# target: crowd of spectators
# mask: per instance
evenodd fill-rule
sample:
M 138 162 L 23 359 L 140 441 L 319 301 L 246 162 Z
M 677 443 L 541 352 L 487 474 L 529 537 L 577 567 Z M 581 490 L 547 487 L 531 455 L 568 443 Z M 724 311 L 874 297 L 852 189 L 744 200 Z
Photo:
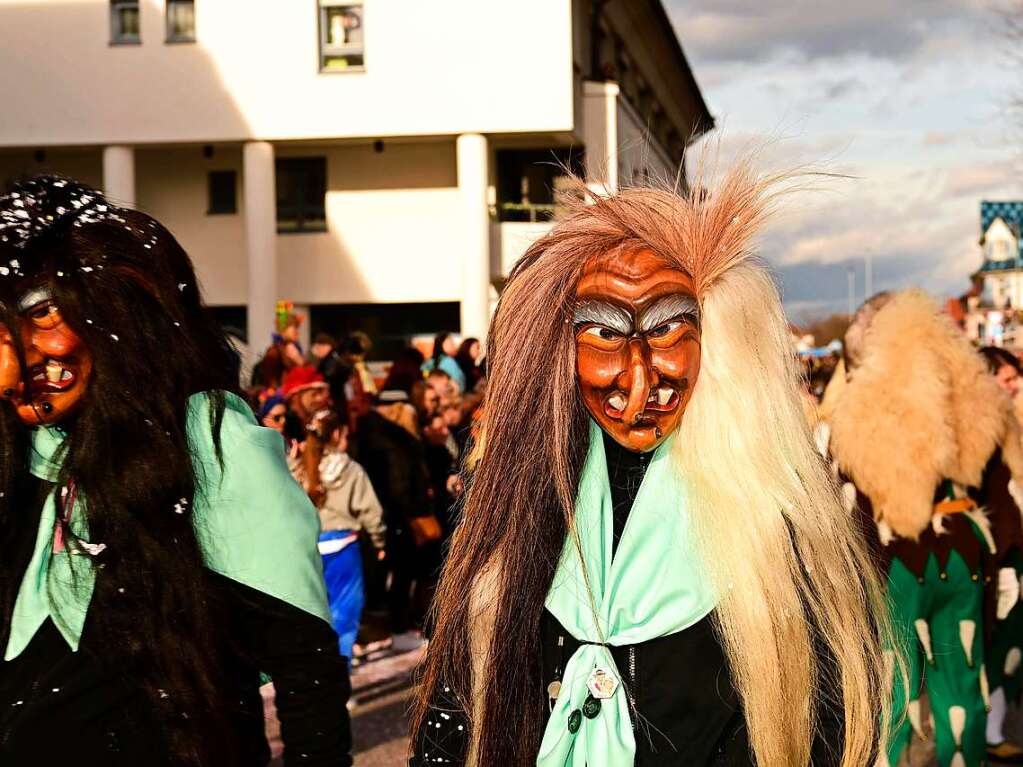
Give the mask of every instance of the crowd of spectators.
M 320 513 L 320 547 L 333 620 L 343 655 L 354 661 L 384 646 L 414 646 L 428 633 L 427 616 L 462 487 L 458 471 L 486 385 L 479 340 L 446 333 L 437 334 L 430 358 L 409 344 L 390 362 L 385 380 L 374 380 L 367 363 L 373 344 L 364 333 L 354 332 L 340 340 L 323 333 L 315 335 L 307 354 L 298 342 L 302 317 L 290 312 L 278 315 L 278 334 L 255 368 L 248 396 L 262 425 L 280 432 L 290 468 Z

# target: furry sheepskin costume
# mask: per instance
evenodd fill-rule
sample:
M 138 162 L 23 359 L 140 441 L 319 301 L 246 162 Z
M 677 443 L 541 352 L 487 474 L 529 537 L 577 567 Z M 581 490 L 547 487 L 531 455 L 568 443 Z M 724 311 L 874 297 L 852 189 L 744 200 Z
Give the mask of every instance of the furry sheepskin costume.
M 920 696 L 926 684 L 934 717 L 934 734 L 938 767 L 979 767 L 986 762 L 987 691 L 1008 684 L 1010 648 L 1023 611 L 1004 584 L 1019 584 L 1013 566 L 1023 546 L 1023 528 L 1012 489 L 1023 475 L 1023 447 L 1011 400 L 990 373 L 983 358 L 930 298 L 918 290 L 877 296 L 862 307 L 846 337 L 847 372 L 828 390 L 823 411 L 830 425 L 830 449 L 839 473 L 849 480 L 847 498 L 857 500 L 862 515 L 873 515 L 880 544 L 879 559 L 887 574 L 891 617 L 904 642 L 901 647 L 906 673 L 895 675 L 892 736 L 879 765 L 895 765 L 914 730 L 920 737 Z
M 896 294 L 877 314 L 863 339 L 863 355 L 849 375 L 828 415 L 831 427 L 831 451 L 839 467 L 871 501 L 876 522 L 886 525 L 895 535 L 916 540 L 932 522 L 935 489 L 945 478 L 967 487 L 979 487 L 986 464 L 998 447 L 1017 482 L 1023 475 L 1023 446 L 1011 401 L 989 373 L 982 358 L 932 299 L 918 290 Z

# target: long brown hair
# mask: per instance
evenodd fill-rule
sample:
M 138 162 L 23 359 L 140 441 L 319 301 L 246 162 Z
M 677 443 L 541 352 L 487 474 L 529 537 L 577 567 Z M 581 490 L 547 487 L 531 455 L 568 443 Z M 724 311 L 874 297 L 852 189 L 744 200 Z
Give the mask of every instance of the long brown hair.
M 714 618 L 744 710 L 757 763 L 764 766 L 808 764 L 817 698 L 837 695 L 845 713 L 844 766 L 869 763 L 887 707 L 887 682 L 878 639 L 888 632 L 877 580 L 823 460 L 815 452 L 800 405 L 798 380 L 779 297 L 766 269 L 751 256 L 749 245 L 788 176 L 758 177 L 743 163 L 725 175 L 710 196 L 698 185 L 688 194 L 649 188 L 628 189 L 581 204 L 527 251 L 514 269 L 503 294 L 488 337 L 489 385 L 476 464 L 436 599 L 436 624 L 413 713 L 413 732 L 419 732 L 434 692 L 443 685 L 471 718 L 470 764 L 520 766 L 534 763 L 547 716 L 538 637 L 543 606 L 573 517 L 577 482 L 588 445 L 587 417 L 577 397 L 572 313 L 576 283 L 589 258 L 646 247 L 693 277 L 703 313 L 703 368 L 683 423 L 675 459 L 692 487 L 691 507 L 708 576 L 720 595 Z M 831 651 L 836 669 L 819 669 L 814 647 L 819 641 Z

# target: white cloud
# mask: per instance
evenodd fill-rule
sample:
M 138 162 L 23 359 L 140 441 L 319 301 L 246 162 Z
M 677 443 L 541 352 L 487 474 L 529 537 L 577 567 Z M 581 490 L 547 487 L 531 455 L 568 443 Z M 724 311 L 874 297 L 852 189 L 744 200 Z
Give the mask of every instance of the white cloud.
M 904 58 L 912 55 L 938 37 L 943 36 L 948 28 L 970 26 L 980 33 L 991 20 L 991 7 L 981 0 L 860 0 L 851 3 L 838 0 L 715 0 L 668 0 L 667 5 L 685 45 L 706 61 L 763 61 L 780 52 L 793 51 L 808 59 L 814 59 L 863 53 L 880 58 Z
M 951 168 L 946 175 L 945 194 L 954 197 L 970 196 L 977 198 L 997 197 L 1012 188 L 1018 176 L 1016 165 L 1012 156 L 1008 154 L 1004 159 L 981 164 L 976 164 Z
M 979 263 L 979 199 L 1020 197 L 1023 189 L 1019 183 L 1019 133 L 1009 109 L 1023 66 L 1007 55 L 1003 22 L 989 0 L 757 0 L 665 0 L 719 128 L 715 131 L 724 161 L 760 145 L 764 162 L 771 170 L 809 164 L 856 177 L 793 200 L 787 212 L 763 235 L 762 252 L 777 267 L 788 305 L 806 313 L 814 307 L 845 311 L 847 269 L 856 268 L 861 291 L 865 255 L 873 256 L 875 289 L 920 286 L 938 294 L 959 293 Z

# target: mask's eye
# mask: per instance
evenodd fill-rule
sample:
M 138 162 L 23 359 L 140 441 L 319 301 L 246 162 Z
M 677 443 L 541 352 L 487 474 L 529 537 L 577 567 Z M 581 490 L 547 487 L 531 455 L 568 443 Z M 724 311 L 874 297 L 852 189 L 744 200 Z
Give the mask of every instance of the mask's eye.
M 597 325 L 586 328 L 583 332 L 583 335 L 591 335 L 606 341 L 613 341 L 622 338 L 622 335 L 618 332 L 607 327 Z
M 663 323 L 647 332 L 647 336 L 654 338 L 660 338 L 668 335 L 680 328 L 684 323 L 680 320 L 673 320 Z
M 625 336 L 620 332 L 606 326 L 595 324 L 589 324 L 581 327 L 577 333 L 577 343 L 604 351 L 612 351 L 620 347 L 625 342 Z
M 653 347 L 660 349 L 670 348 L 688 339 L 698 338 L 698 326 L 694 318 L 687 315 L 682 315 L 662 323 L 645 332 L 646 341 Z
M 53 301 L 44 301 L 30 308 L 24 312 L 24 316 L 37 326 L 43 328 L 53 328 L 62 321 L 59 309 Z

